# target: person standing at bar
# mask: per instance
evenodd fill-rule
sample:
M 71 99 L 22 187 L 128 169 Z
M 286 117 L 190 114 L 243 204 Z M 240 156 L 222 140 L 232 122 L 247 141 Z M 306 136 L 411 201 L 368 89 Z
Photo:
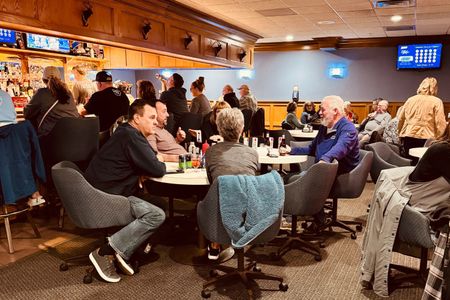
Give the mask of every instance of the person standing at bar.
M 160 100 L 167 105 L 168 112 L 174 114 L 175 128 L 178 128 L 181 118 L 184 113 L 189 112 L 187 103 L 186 94 L 186 90 L 187 89 L 183 88 L 184 80 L 182 76 L 175 72 L 173 75 L 166 80 L 159 77 L 163 84 L 164 92 L 161 93 Z
M 113 87 L 112 76 L 108 71 L 101 71 L 96 74 L 96 81 L 98 92 L 94 93 L 89 101 L 79 113 L 83 116 L 89 114 L 94 114 L 98 116 L 100 121 L 100 131 L 104 131 L 109 129 L 120 116 L 128 115 L 129 101 L 126 95 L 118 89 Z
M 192 100 L 190 110 L 191 113 L 202 114 L 203 116 L 207 114 L 212 110 L 208 99 L 203 93 L 203 91 L 205 87 L 204 81 L 204 77 L 199 77 L 198 79 L 193 82 L 192 83 L 190 89 L 191 92 L 194 97 Z

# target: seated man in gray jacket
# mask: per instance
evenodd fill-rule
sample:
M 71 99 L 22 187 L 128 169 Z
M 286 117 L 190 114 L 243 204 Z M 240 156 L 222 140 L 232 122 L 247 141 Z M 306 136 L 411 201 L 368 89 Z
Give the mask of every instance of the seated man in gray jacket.
M 380 100 L 377 105 L 377 110 L 369 114 L 368 116 L 362 123 L 366 122 L 364 128 L 358 135 L 359 145 L 361 149 L 366 143 L 368 143 L 373 132 L 377 131 L 381 135 L 391 119 L 391 115 L 387 111 L 388 105 L 388 101 L 384 100 Z
M 116 273 L 113 261 L 117 260 L 119 266 L 126 275 L 134 275 L 134 270 L 127 262 L 140 245 L 144 243 L 158 228 L 165 221 L 165 214 L 163 210 L 141 199 L 134 196 L 138 190 L 139 176 L 162 177 L 166 170 L 164 163 L 160 161 L 147 141 L 146 137 L 154 133 L 154 127 L 156 123 L 156 110 L 144 100 L 139 99 L 134 101 L 129 110 L 128 123 L 121 125 L 91 161 L 85 175 L 87 180 L 95 187 L 107 193 L 126 196 L 130 202 L 130 210 L 135 220 L 108 238 L 108 242 L 91 253 L 89 257 L 101 277 L 108 282 L 120 282 L 120 276 Z

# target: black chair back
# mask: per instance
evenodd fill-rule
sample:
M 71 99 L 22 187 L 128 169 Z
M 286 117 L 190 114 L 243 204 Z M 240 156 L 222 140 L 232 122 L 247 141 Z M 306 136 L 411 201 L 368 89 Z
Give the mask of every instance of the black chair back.
M 203 117 L 202 114 L 199 114 L 187 112 L 182 115 L 180 122 L 178 126 L 183 130 L 186 132 L 186 138 L 184 142 L 185 143 L 189 144 L 190 141 L 195 141 L 195 138 L 190 135 L 188 131 L 190 130 L 188 129 L 200 130 L 202 126 L 203 121 Z M 172 129 L 174 130 L 173 134 L 176 134 L 177 128 Z
M 274 148 L 278 148 L 278 138 L 283 136 L 283 135 L 285 136 L 285 140 L 287 145 L 290 145 L 291 141 L 293 141 L 293 139 L 289 131 L 284 129 L 280 130 L 265 130 L 265 134 L 266 136 L 268 132 L 269 134 L 269 136 L 274 138 Z
M 98 150 L 99 146 L 99 120 L 97 116 L 93 118 L 61 118 L 56 124 L 50 133 L 45 139 L 42 152 L 43 152 L 45 162 L 47 166 L 51 166 L 57 163 L 65 160 L 79 163 L 88 163 Z
M 261 136 L 264 134 L 265 126 L 265 113 L 263 108 L 259 108 L 254 114 L 252 118 L 251 117 L 250 128 L 250 136 L 255 137 Z
M 281 128 L 287 130 L 293 130 L 294 128 L 288 123 L 284 120 L 283 120 L 281 124 Z
M 243 130 L 245 134 L 248 134 L 248 132 L 250 128 L 251 120 L 253 115 L 253 111 L 250 109 L 245 109 L 241 111 L 244 117 L 244 130 Z
M 175 127 L 175 123 L 174 116 L 171 112 L 167 120 L 167 124 L 165 128 L 165 129 L 173 135 L 175 136 L 178 129 L 178 128 Z

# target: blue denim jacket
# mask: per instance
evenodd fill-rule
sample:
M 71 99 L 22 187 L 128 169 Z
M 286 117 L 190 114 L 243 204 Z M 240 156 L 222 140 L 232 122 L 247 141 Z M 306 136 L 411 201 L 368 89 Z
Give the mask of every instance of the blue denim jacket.
M 338 174 L 346 173 L 352 170 L 359 162 L 359 153 L 358 136 L 357 131 L 354 125 L 343 116 L 335 125 L 331 131 L 327 132 L 327 126 L 321 126 L 316 137 L 308 147 L 300 147 L 291 149 L 291 154 L 296 155 L 308 155 L 315 156 L 315 162 L 322 160 L 326 162 L 332 162 L 335 158 L 339 163 Z

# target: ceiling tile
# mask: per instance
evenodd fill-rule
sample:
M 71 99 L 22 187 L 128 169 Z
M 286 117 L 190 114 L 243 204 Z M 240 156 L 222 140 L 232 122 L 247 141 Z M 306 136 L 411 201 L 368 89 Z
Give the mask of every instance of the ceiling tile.
M 291 7 L 291 9 L 295 11 L 299 14 L 305 15 L 310 14 L 329 13 L 334 13 L 334 11 L 328 5 L 324 5 L 323 6 L 319 6 L 299 7 Z
M 416 27 L 416 33 L 419 35 L 430 35 L 443 34 L 447 34 L 448 31 L 450 27 L 448 26 L 450 25 L 419 25 L 417 26 Z
M 446 12 L 450 12 L 450 4 L 448 5 L 443 5 L 431 6 L 427 6 L 417 7 L 416 12 L 419 13 L 435 13 Z
M 267 0 L 265 1 L 261 1 L 245 3 L 245 6 L 250 9 L 255 10 L 275 9 L 280 8 L 287 8 L 288 6 L 279 0 Z
M 341 19 L 337 14 L 333 13 L 329 13 L 325 14 L 312 14 L 304 15 L 305 18 L 314 22 L 321 21 L 329 20 L 332 21 L 340 21 Z
M 387 31 L 386 34 L 389 37 L 408 36 L 415 36 L 416 34 L 415 30 L 404 30 L 400 31 Z
M 342 4 L 338 4 L 330 5 L 334 8 L 333 9 L 339 12 L 344 11 L 350 11 L 367 10 L 372 9 L 370 2 L 366 1 L 364 2 L 358 2 Z
M 376 17 L 376 15 L 373 10 L 361 10 L 359 11 L 340 12 L 338 14 L 343 18 L 353 18 L 364 17 L 362 18 L 371 17 Z
M 376 15 L 381 16 L 403 15 L 407 15 L 414 14 L 416 8 L 414 7 L 408 7 L 404 8 L 392 8 L 374 9 Z
M 417 7 L 430 6 L 440 5 L 444 5 L 448 4 L 448 0 L 416 0 L 416 3 Z
M 290 7 L 303 7 L 318 6 L 327 5 L 326 1 L 322 0 L 282 0 L 284 3 Z

